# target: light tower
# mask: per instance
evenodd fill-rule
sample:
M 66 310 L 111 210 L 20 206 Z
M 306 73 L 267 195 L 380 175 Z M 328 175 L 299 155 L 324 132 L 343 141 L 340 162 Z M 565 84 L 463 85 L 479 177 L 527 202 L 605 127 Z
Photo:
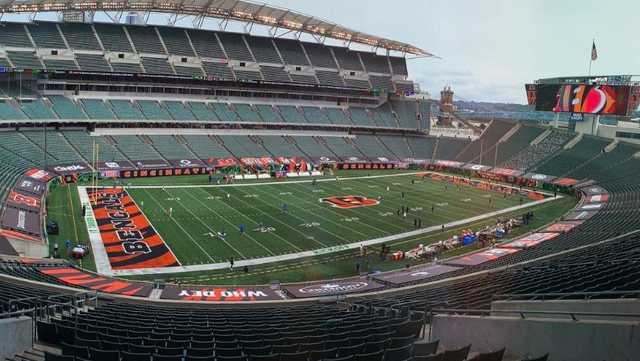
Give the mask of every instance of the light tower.
M 455 107 L 453 103 L 453 97 L 454 93 L 450 86 L 446 86 L 440 93 L 441 94 L 439 107 L 441 114 L 438 120 L 439 125 L 447 126 L 451 126 L 453 121 L 453 114 L 455 110 Z

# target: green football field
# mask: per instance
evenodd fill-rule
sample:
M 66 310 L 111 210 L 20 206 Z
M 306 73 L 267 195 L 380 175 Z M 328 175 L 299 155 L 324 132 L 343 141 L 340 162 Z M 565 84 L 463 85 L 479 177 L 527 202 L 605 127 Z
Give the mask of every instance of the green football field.
M 257 258 L 330 247 L 401 233 L 415 229 L 414 222 L 419 219 L 423 228 L 471 217 L 529 202 L 519 196 L 510 196 L 465 186 L 458 188 L 441 182 L 420 178 L 415 175 L 395 175 L 375 178 L 330 180 L 319 182 L 264 184 L 225 186 L 135 186 L 126 188 L 149 220 L 183 265 L 224 262 L 230 258 L 239 259 Z M 325 197 L 360 196 L 375 200 L 380 199 L 379 204 L 345 209 L 320 201 Z M 409 209 L 407 215 L 398 212 L 403 206 Z M 239 232 L 241 223 L 245 229 L 244 233 Z

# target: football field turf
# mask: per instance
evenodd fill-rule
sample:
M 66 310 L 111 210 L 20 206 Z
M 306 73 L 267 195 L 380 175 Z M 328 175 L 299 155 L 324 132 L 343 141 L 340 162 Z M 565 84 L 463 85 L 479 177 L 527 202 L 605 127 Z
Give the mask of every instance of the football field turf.
M 176 256 L 182 265 L 224 262 L 233 256 L 234 260 L 257 258 L 337 246 L 414 230 L 414 221 L 420 218 L 422 227 L 435 226 L 519 205 L 522 196 L 512 196 L 465 186 L 458 188 L 451 184 L 420 178 L 415 175 L 394 175 L 381 177 L 321 181 L 314 185 L 310 182 L 221 186 L 127 187 L 129 193 Z M 367 201 L 340 198 L 347 196 L 359 196 L 376 201 L 381 197 L 378 204 L 360 206 Z M 403 207 L 410 209 L 405 217 L 397 211 Z M 333 203 L 323 202 L 322 198 L 331 198 Z M 240 225 L 244 225 L 245 233 L 240 233 Z M 522 203 L 529 203 L 530 199 L 524 198 Z M 353 203 L 359 206 L 351 208 Z

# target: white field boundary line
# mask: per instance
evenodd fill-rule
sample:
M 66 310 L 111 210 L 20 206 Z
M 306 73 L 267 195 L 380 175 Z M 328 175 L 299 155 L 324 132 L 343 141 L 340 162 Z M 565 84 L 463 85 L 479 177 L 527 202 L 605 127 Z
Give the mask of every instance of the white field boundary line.
M 85 208 L 85 214 L 84 218 L 92 248 L 93 255 L 95 260 L 96 269 L 97 273 L 101 274 L 112 275 L 113 273 L 101 235 L 86 188 L 88 188 L 83 186 L 78 186 L 77 188 L 81 205 Z
M 360 245 L 370 246 L 383 243 L 387 243 L 436 231 L 441 229 L 442 225 L 438 225 L 425 228 L 373 239 L 313 250 L 267 257 L 252 259 L 235 261 L 234 267 L 240 268 L 246 266 L 254 266 L 277 262 L 287 261 L 333 253 L 346 250 L 359 249 Z M 205 271 L 222 270 L 231 267 L 227 261 L 222 263 L 192 265 L 175 267 L 151 268 L 132 270 L 114 270 L 112 275 L 119 276 L 128 276 L 162 274 Z M 546 198 L 541 200 L 507 208 L 500 210 L 444 224 L 446 228 L 455 227 L 523 209 L 558 200 L 563 198 L 562 194 L 555 197 Z
M 169 185 L 165 186 L 159 185 L 138 185 L 122 186 L 126 189 L 161 189 L 184 188 L 213 188 L 236 187 L 247 187 L 273 185 L 301 184 L 314 182 L 312 178 L 305 180 L 280 181 L 264 182 L 211 185 L 205 184 L 197 185 Z M 317 178 L 314 180 L 317 182 L 337 182 L 367 179 L 374 179 L 405 176 L 416 175 L 428 172 L 444 176 L 458 176 L 439 172 L 424 170 L 426 171 L 408 172 L 380 175 L 347 177 Z M 478 179 L 474 178 L 474 180 L 493 185 L 514 189 L 521 189 L 518 187 L 507 184 L 495 182 L 483 179 Z M 553 193 L 541 190 L 531 190 L 547 196 L 553 196 Z M 113 186 L 96 186 L 96 188 L 110 188 Z M 468 178 L 461 176 L 459 178 Z M 430 180 L 437 181 L 430 178 Z M 522 188 L 530 190 L 532 189 Z
M 108 257 L 93 210 L 87 190 L 87 187 L 83 186 L 79 186 L 78 189 L 79 197 L 82 205 L 85 206 L 85 221 L 95 259 L 96 267 L 97 272 L 104 275 L 113 276 L 118 272 L 111 267 Z M 141 213 L 153 230 L 160 238 L 165 246 L 173 256 L 176 261 L 180 264 L 182 264 L 175 254 L 156 229 L 137 204 L 132 196 L 130 196 L 131 200 Z

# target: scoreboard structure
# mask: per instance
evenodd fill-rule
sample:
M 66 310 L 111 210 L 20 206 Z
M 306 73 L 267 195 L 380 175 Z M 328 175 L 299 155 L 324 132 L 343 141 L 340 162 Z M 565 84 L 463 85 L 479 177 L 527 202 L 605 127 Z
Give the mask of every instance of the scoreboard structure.
M 640 105 L 640 76 L 634 75 L 608 75 L 605 76 L 562 77 L 540 79 L 525 86 L 528 104 L 534 107 L 536 111 L 544 111 L 558 113 L 569 113 L 570 125 L 575 131 L 597 135 L 601 116 L 623 120 L 628 119 Z
M 535 106 L 536 111 L 549 111 L 559 113 L 588 114 L 624 117 L 631 115 L 640 104 L 640 76 L 626 75 L 615 75 L 613 76 L 568 77 L 540 79 L 533 83 L 525 85 L 529 105 Z

